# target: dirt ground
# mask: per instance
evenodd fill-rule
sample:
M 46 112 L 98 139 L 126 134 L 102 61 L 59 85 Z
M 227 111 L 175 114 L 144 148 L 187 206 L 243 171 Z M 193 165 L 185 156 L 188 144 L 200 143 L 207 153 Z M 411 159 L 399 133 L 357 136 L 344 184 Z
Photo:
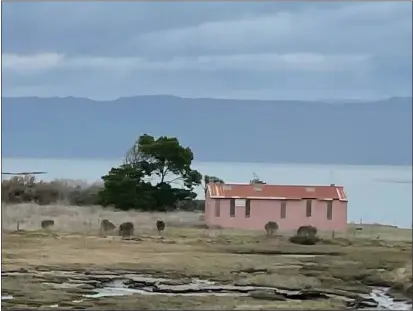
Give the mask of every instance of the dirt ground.
M 267 237 L 261 232 L 202 229 L 197 225 L 176 224 L 168 227 L 162 237 L 152 228 L 138 230 L 133 240 L 122 240 L 113 232 L 101 237 L 95 228 L 78 233 L 56 228 L 51 231 L 34 230 L 2 232 L 2 273 L 19 270 L 23 272 L 15 276 L 2 276 L 2 295 L 12 295 L 14 299 L 1 301 L 5 309 L 19 308 L 58 307 L 73 309 L 91 308 L 100 309 L 243 309 L 321 309 L 344 308 L 344 304 L 333 299 L 308 301 L 279 301 L 255 299 L 251 297 L 216 297 L 212 296 L 194 297 L 170 296 L 172 297 L 134 295 L 119 297 L 106 297 L 91 299 L 81 299 L 86 290 L 60 288 L 49 284 L 60 282 L 51 275 L 49 280 L 35 278 L 31 271 L 70 271 L 79 270 L 88 272 L 99 271 L 115 272 L 120 270 L 174 279 L 195 278 L 219 281 L 224 284 L 236 284 L 296 289 L 313 289 L 359 293 L 369 293 L 369 285 L 392 287 L 395 295 L 406 294 L 411 288 L 411 254 L 412 248 L 410 230 L 376 226 L 372 228 L 365 227 L 363 234 L 350 231 L 346 236 L 321 234 L 323 240 L 316 246 L 295 245 L 289 242 L 287 236 Z

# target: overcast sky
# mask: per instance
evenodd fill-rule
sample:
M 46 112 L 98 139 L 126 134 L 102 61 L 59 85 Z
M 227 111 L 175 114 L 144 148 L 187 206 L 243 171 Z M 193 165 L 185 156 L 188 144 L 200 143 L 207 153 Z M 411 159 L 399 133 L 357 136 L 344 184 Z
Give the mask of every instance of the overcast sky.
M 169 94 L 188 97 L 250 98 L 261 99 L 335 99 L 352 98 L 367 99 L 391 96 L 410 96 L 412 91 L 412 4 L 407 2 L 349 2 L 337 3 L 315 2 L 301 3 L 271 2 L 83 2 L 2 3 L 3 11 L 3 96 L 78 96 L 99 99 L 106 99 L 145 94 Z

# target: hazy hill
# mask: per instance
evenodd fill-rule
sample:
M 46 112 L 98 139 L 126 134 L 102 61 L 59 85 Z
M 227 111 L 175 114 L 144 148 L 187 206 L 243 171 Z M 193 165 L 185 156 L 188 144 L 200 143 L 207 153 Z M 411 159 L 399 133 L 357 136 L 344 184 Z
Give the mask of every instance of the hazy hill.
M 2 109 L 3 157 L 39 157 L 114 158 L 121 157 L 141 133 L 176 136 L 185 144 L 191 147 L 198 161 L 287 162 L 355 164 L 412 164 L 412 98 L 393 98 L 382 101 L 332 104 L 319 102 L 203 99 L 188 99 L 170 96 L 138 96 L 110 101 L 94 101 L 89 99 L 68 97 L 64 98 L 2 98 Z

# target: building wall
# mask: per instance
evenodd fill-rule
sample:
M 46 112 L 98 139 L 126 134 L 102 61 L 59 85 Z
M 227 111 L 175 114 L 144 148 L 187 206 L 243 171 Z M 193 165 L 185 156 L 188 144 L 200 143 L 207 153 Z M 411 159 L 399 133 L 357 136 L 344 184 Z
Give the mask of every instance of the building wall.
M 307 218 L 307 204 L 306 200 L 288 200 L 286 203 L 285 213 L 285 218 L 281 218 L 281 207 L 282 201 L 278 200 L 267 200 L 259 199 L 250 201 L 250 217 L 245 216 L 246 207 L 239 206 L 235 206 L 235 217 L 230 217 L 230 211 L 231 199 L 210 199 L 207 195 L 205 207 L 205 221 L 209 227 L 218 226 L 225 228 L 231 228 L 255 230 L 264 230 L 265 224 L 269 221 L 275 221 L 279 226 L 279 230 L 284 231 L 295 230 L 304 225 L 311 225 L 316 227 L 321 231 L 346 231 L 347 227 L 347 202 L 334 200 L 332 206 L 332 220 L 327 219 L 327 201 L 312 200 L 311 212 L 311 216 Z M 219 217 L 216 216 L 217 205 L 217 200 L 219 203 Z

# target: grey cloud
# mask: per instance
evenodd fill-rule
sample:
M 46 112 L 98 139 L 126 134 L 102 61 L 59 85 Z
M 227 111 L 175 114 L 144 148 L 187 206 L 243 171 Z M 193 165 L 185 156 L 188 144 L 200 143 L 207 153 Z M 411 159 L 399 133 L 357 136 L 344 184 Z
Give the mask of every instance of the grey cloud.
M 287 12 L 283 11 L 273 14 L 266 14 L 245 18 L 203 23 L 193 27 L 189 27 L 157 31 L 140 35 L 135 40 L 135 46 L 157 53 L 171 52 L 176 53 L 182 53 L 199 50 L 215 53 L 227 52 L 231 54 L 240 50 L 249 52 L 276 51 L 283 53 L 294 51 L 300 51 L 326 53 L 394 53 L 394 44 L 402 44 L 406 49 L 411 38 L 411 16 L 404 6 L 397 3 L 384 2 L 376 3 L 350 4 L 346 7 L 327 9 L 309 9 Z
M 93 70 L 100 70 L 112 72 L 127 73 L 132 73 L 136 71 L 154 71 L 161 72 L 165 71 L 196 70 L 204 72 L 210 72 L 222 70 L 240 70 L 263 71 L 273 72 L 290 70 L 299 72 L 303 71 L 318 72 L 336 72 L 351 70 L 361 70 L 363 65 L 369 59 L 369 55 L 328 55 L 309 53 L 279 54 L 245 54 L 221 55 L 190 57 L 175 57 L 166 61 L 153 61 L 138 57 L 80 57 L 68 58 L 61 54 L 49 53 L 29 55 L 3 54 L 3 67 L 6 73 L 9 71 L 16 71 L 22 74 L 28 73 L 30 74 L 37 71 L 52 70 L 56 68 L 85 68 Z
M 312 98 L 333 97 L 361 97 L 402 95 L 411 94 L 412 47 L 411 4 L 399 2 L 324 3 L 248 2 L 176 2 L 172 3 L 160 2 L 65 2 L 11 3 L 3 3 L 3 95 L 69 95 L 99 98 L 126 96 L 140 94 L 169 94 L 198 97 L 225 97 L 292 98 L 300 96 Z

